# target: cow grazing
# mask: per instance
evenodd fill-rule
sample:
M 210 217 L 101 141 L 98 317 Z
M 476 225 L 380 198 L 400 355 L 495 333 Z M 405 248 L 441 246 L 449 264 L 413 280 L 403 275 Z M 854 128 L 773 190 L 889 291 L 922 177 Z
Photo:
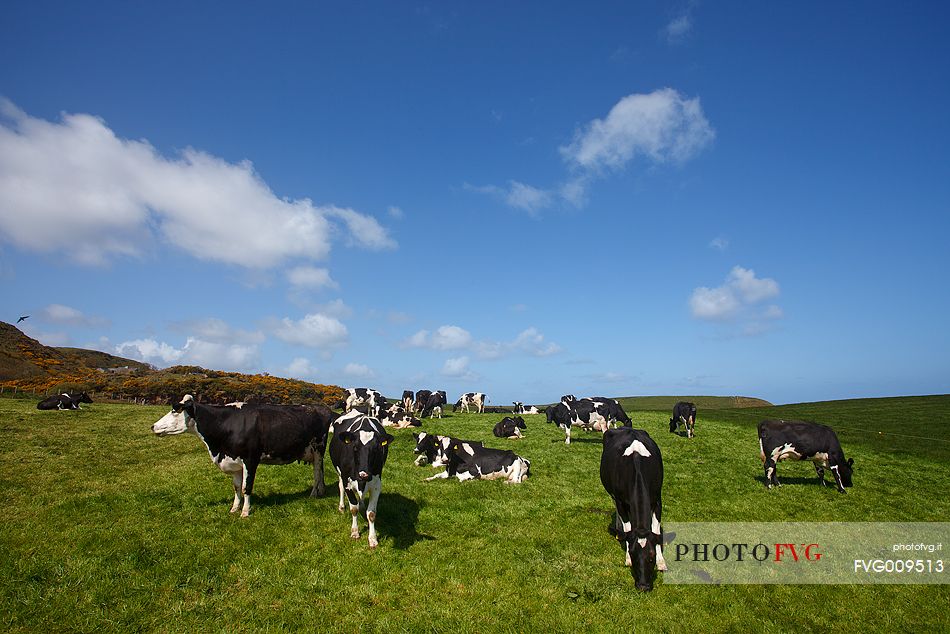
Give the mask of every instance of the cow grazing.
M 402 397 L 402 406 L 407 412 L 411 412 L 413 410 L 414 394 L 411 390 L 404 390 Z
M 437 435 L 421 431 L 419 434 L 412 434 L 416 442 L 414 453 L 418 455 L 414 462 L 418 467 L 428 463 L 434 467 L 444 466 L 448 464 L 448 457 L 447 452 L 452 443 L 467 443 L 473 446 L 483 446 L 481 441 L 468 441 L 446 436 Z
M 657 569 L 664 572 L 667 568 L 662 552 L 663 537 L 661 525 L 662 508 L 661 495 L 663 480 L 663 465 L 659 448 L 646 431 L 623 427 L 605 431 L 600 470 L 601 482 L 615 504 L 617 537 L 625 552 L 625 565 L 630 566 L 637 590 L 652 591 Z
M 453 412 L 457 412 L 464 408 L 465 413 L 469 413 L 469 407 L 474 407 L 477 413 L 484 413 L 485 403 L 487 399 L 486 394 L 482 393 L 464 393 L 453 407 Z
M 374 417 L 378 417 L 381 408 L 385 407 L 386 401 L 378 391 L 366 388 L 347 388 L 348 395 L 345 401 L 345 406 L 344 411 L 348 412 L 361 405 L 367 405 L 367 413 Z
M 511 417 L 506 416 L 494 426 L 493 433 L 496 437 L 503 438 L 522 438 L 521 430 L 527 428 L 524 420 L 521 416 Z
M 37 410 L 74 410 L 81 409 L 80 403 L 92 403 L 93 401 L 86 392 L 69 394 L 65 393 L 48 397 L 37 403 Z
M 334 434 L 329 446 L 331 461 L 339 476 L 339 512 L 345 512 L 344 495 L 347 499 L 352 517 L 351 536 L 354 540 L 360 537 L 357 515 L 363 509 L 369 525 L 368 543 L 370 548 L 375 548 L 378 544 L 375 522 L 377 505 L 381 491 L 381 476 L 388 454 L 389 445 L 395 438 L 384 431 L 378 419 L 361 415 L 347 418 L 341 417 L 334 423 Z
M 487 448 L 479 444 L 459 440 L 451 441 L 445 452 L 448 459 L 446 470 L 426 479 L 427 481 L 456 477 L 461 481 L 476 479 L 504 479 L 506 483 L 521 483 L 529 476 L 530 462 L 509 450 Z
M 535 406 L 525 407 L 522 402 L 513 402 L 515 414 L 538 414 L 543 413 Z
M 419 418 L 425 418 L 427 414 L 433 417 L 442 418 L 442 406 L 447 405 L 446 395 L 445 391 L 440 390 L 435 392 L 430 392 L 419 413 Z
M 571 428 L 576 426 L 588 431 L 604 432 L 618 421 L 622 421 L 625 427 L 630 427 L 633 423 L 616 400 L 603 397 L 597 397 L 578 399 L 572 395 L 565 395 L 559 403 L 547 409 L 547 422 L 555 422 L 565 433 L 565 444 L 571 444 Z
M 328 431 L 334 414 L 324 405 L 302 406 L 256 405 L 245 404 L 240 407 L 202 405 L 196 402 L 191 395 L 185 395 L 180 402 L 173 405 L 172 410 L 152 426 L 153 433 L 160 436 L 174 435 L 186 432 L 197 434 L 206 446 L 214 464 L 232 477 L 234 497 L 230 512 L 234 513 L 241 507 L 241 518 L 249 515 L 256 473 L 259 464 L 286 464 L 297 461 L 313 463 L 314 484 L 311 493 L 312 498 L 325 494 L 323 463 Z
M 853 459 L 846 459 L 835 432 L 827 426 L 804 421 L 765 419 L 758 426 L 758 433 L 760 444 L 760 455 L 765 472 L 765 483 L 767 488 L 780 485 L 776 474 L 777 462 L 788 459 L 813 461 L 820 483 L 825 487 L 824 468 L 831 468 L 839 493 L 846 494 L 845 487 L 852 487 Z
M 682 424 L 686 427 L 687 438 L 691 438 L 695 435 L 694 430 L 697 409 L 693 403 L 680 401 L 674 405 L 672 417 L 670 419 L 670 433 L 676 432 L 679 425 Z

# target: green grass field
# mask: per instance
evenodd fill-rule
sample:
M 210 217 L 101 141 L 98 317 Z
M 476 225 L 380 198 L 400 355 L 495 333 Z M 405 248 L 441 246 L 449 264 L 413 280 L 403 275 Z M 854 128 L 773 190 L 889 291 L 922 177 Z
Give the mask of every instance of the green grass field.
M 659 583 L 651 594 L 637 593 L 618 544 L 608 532 L 613 506 L 599 482 L 600 437 L 579 431 L 568 448 L 561 432 L 537 416 L 528 417 L 527 438 L 506 442 L 490 435 L 499 415 L 449 415 L 425 428 L 516 450 L 531 460 L 532 476 L 522 486 L 492 482 L 422 481 L 433 469 L 413 466 L 411 431 L 398 430 L 384 474 L 378 521 L 380 548 L 370 552 L 365 539 L 349 539 L 349 517 L 336 512 L 336 477 L 327 458 L 328 497 L 309 499 L 309 465 L 261 466 L 251 518 L 242 520 L 230 513 L 231 480 L 214 468 L 196 436 L 154 438 L 149 428 L 168 408 L 94 404 L 79 412 L 39 412 L 32 401 L 0 398 L 0 553 L 0 627 L 5 631 L 186 631 L 315 630 L 336 632 L 839 631 L 945 631 L 950 629 L 950 586 L 682 586 Z M 950 396 L 818 403 L 754 409 L 700 410 L 695 440 L 667 433 L 667 411 L 630 411 L 636 426 L 648 430 L 660 446 L 665 464 L 664 521 L 950 521 Z M 769 492 L 763 487 L 755 425 L 764 416 L 805 418 L 837 426 L 844 449 L 855 461 L 854 487 L 845 496 L 816 484 L 811 463 L 781 463 L 780 474 L 787 486 Z

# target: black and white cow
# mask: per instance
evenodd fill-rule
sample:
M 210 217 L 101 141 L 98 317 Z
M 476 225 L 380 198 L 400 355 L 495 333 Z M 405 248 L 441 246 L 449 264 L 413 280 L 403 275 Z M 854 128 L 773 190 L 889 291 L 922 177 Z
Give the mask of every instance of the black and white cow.
M 681 423 L 685 426 L 687 434 L 687 438 L 691 438 L 695 435 L 694 430 L 697 409 L 693 403 L 679 401 L 674 406 L 672 416 L 670 419 L 670 433 L 675 432 Z
M 429 397 L 433 392 L 429 390 L 418 390 L 415 394 L 415 398 L 412 409 L 415 413 L 421 413 L 428 401 Z
M 93 401 L 85 391 L 80 393 L 65 393 L 48 397 L 40 401 L 37 405 L 37 410 L 74 410 L 81 409 L 80 403 L 92 403 Z
M 831 428 L 820 424 L 795 420 L 785 420 L 765 419 L 758 426 L 758 433 L 760 444 L 760 455 L 765 471 L 765 483 L 767 488 L 780 485 L 776 474 L 777 462 L 788 459 L 813 461 L 820 483 L 825 487 L 824 468 L 831 468 L 839 493 L 846 494 L 845 487 L 852 487 L 853 459 L 846 459 L 836 434 Z
M 523 402 L 513 402 L 515 414 L 539 414 L 542 412 L 535 406 L 524 407 Z
M 402 406 L 406 412 L 410 412 L 413 410 L 414 394 L 411 390 L 404 390 L 402 397 Z
M 652 591 L 657 569 L 664 572 L 667 568 L 662 552 L 663 536 L 661 524 L 662 508 L 661 495 L 663 480 L 663 465 L 659 448 L 646 431 L 624 427 L 605 431 L 600 470 L 601 482 L 615 503 L 617 538 L 625 552 L 625 564 L 630 567 L 638 590 Z
M 391 426 L 397 429 L 401 429 L 409 427 L 418 427 L 422 425 L 421 421 L 410 413 L 404 410 L 401 406 L 394 405 L 386 411 L 385 416 L 379 420 L 383 426 Z
M 434 392 L 430 392 L 419 414 L 419 418 L 425 418 L 427 414 L 432 417 L 442 418 L 442 406 L 447 405 L 446 392 L 442 390 Z
M 386 401 L 378 391 L 366 388 L 347 388 L 348 395 L 345 401 L 345 407 L 344 411 L 348 412 L 361 405 L 368 405 L 367 413 L 374 417 L 378 417 L 381 408 L 385 407 Z
M 453 412 L 457 412 L 464 408 L 465 413 L 469 413 L 469 407 L 474 407 L 477 413 L 484 413 L 484 409 L 486 398 L 486 394 L 482 393 L 464 393 L 453 407 Z
M 377 506 L 381 491 L 381 474 L 387 458 L 389 445 L 395 439 L 383 429 L 378 419 L 364 415 L 354 416 L 343 415 L 334 424 L 333 436 L 329 448 L 331 460 L 339 476 L 339 510 L 342 514 L 345 510 L 344 495 L 348 501 L 352 518 L 351 537 L 356 540 L 360 537 L 357 515 L 363 509 L 369 525 L 368 544 L 371 549 L 378 545 L 375 523 Z
M 547 422 L 555 422 L 565 433 L 565 444 L 571 444 L 571 428 L 576 426 L 588 431 L 604 432 L 618 421 L 622 421 L 624 426 L 630 427 L 632 422 L 617 401 L 603 397 L 597 397 L 578 399 L 572 395 L 564 395 L 560 403 L 547 409 Z
M 426 479 L 427 481 L 456 477 L 461 481 L 476 479 L 503 479 L 508 483 L 521 483 L 529 476 L 530 462 L 509 450 L 487 448 L 479 444 L 457 440 L 450 443 L 445 452 L 448 459 L 446 470 Z
M 526 429 L 526 425 L 522 416 L 509 417 L 507 416 L 494 426 L 493 433 L 496 437 L 503 438 L 522 438 L 521 430 Z
M 467 443 L 473 446 L 482 446 L 482 442 L 463 440 L 447 436 L 437 435 L 421 431 L 419 434 L 413 434 L 416 444 L 414 451 L 417 456 L 414 465 L 421 466 L 427 463 L 434 467 L 444 466 L 448 464 L 448 456 L 447 452 L 452 443 Z
M 334 414 L 324 405 L 302 406 L 256 405 L 245 404 L 241 407 L 203 405 L 196 402 L 191 395 L 185 395 L 169 412 L 152 426 L 153 433 L 160 436 L 174 435 L 186 432 L 197 434 L 206 446 L 214 464 L 224 472 L 232 476 L 234 499 L 230 510 L 233 514 L 241 507 L 241 517 L 249 516 L 256 472 L 259 464 L 286 464 L 298 461 L 313 463 L 314 484 L 311 493 L 312 498 L 325 494 L 323 463 L 328 431 Z

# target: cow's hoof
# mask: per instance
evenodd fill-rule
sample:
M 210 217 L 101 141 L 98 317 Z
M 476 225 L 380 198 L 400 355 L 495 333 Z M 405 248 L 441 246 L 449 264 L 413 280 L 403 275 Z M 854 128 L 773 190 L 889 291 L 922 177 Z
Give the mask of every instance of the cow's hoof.
M 370 549 L 374 549 L 377 548 L 378 544 L 378 541 L 374 540 L 372 541 L 370 541 L 369 544 L 368 543 Z
M 842 494 L 846 494 L 846 491 L 843 489 L 839 489 L 839 493 Z
M 338 506 L 338 510 L 341 514 L 345 512 L 345 507 L 341 505 L 342 506 Z
M 310 497 L 313 498 L 319 498 L 324 497 L 325 493 L 325 489 L 315 489 L 311 491 Z
M 247 511 L 242 511 L 241 515 L 240 516 L 242 519 L 250 517 L 249 516 L 249 512 Z
M 360 537 L 360 535 L 358 531 L 351 532 L 351 536 L 350 534 L 351 539 L 358 540 Z
M 236 507 L 232 507 L 229 512 L 230 513 L 236 513 L 239 509 L 241 507 L 237 506 Z

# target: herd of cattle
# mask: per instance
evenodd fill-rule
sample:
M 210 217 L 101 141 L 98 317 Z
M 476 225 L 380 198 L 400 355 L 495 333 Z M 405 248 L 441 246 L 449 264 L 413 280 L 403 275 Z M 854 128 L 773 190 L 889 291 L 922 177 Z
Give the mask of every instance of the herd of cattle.
M 216 466 L 232 478 L 234 497 L 230 511 L 248 517 L 257 468 L 261 464 L 285 464 L 298 461 L 313 463 L 312 498 L 325 495 L 324 458 L 328 441 L 331 462 L 338 475 L 339 512 L 351 511 L 351 538 L 359 539 L 358 515 L 364 514 L 368 524 L 368 542 L 371 549 L 379 545 L 375 525 L 383 471 L 393 437 L 385 428 L 418 427 L 425 416 L 440 417 L 447 398 L 445 391 L 405 391 L 401 402 L 391 405 L 377 390 L 350 388 L 339 415 L 324 405 L 282 405 L 231 403 L 221 406 L 200 404 L 189 394 L 173 405 L 171 410 L 151 427 L 159 437 L 190 432 L 200 436 Z M 601 483 L 616 505 L 616 533 L 638 589 L 651 591 L 658 570 L 667 570 L 663 557 L 662 504 L 663 465 L 659 447 L 646 431 L 632 428 L 632 421 L 616 400 L 603 397 L 581 398 L 566 394 L 559 402 L 543 410 L 514 401 L 514 413 L 496 424 L 492 433 L 499 438 L 520 438 L 527 427 L 522 414 L 542 414 L 564 431 L 566 445 L 570 444 L 572 427 L 604 433 L 600 469 Z M 766 487 L 778 486 L 776 463 L 786 459 L 813 460 L 820 483 L 827 486 L 823 469 L 830 468 L 839 493 L 852 485 L 853 458 L 846 460 L 835 432 L 829 427 L 811 422 L 766 419 L 757 426 Z M 508 483 L 522 483 L 530 474 L 530 461 L 510 450 L 485 447 L 482 442 L 422 432 L 414 433 L 416 464 L 446 468 L 425 481 L 456 477 L 460 481 L 479 479 L 502 479 Z M 670 419 L 670 433 L 676 433 L 682 424 L 687 438 L 695 437 L 696 405 L 678 401 Z M 60 395 L 42 400 L 37 409 L 79 409 L 79 403 L 93 402 L 86 393 Z M 465 393 L 452 409 L 484 411 L 485 393 Z

